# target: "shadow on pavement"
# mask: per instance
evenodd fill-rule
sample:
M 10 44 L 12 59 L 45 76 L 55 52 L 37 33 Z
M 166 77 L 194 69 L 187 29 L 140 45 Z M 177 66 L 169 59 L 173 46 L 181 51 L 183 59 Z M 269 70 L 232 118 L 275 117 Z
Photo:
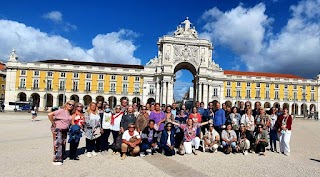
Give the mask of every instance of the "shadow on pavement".
M 311 158 L 310 159 L 310 160 L 318 162 L 320 162 L 320 160 L 315 159 Z

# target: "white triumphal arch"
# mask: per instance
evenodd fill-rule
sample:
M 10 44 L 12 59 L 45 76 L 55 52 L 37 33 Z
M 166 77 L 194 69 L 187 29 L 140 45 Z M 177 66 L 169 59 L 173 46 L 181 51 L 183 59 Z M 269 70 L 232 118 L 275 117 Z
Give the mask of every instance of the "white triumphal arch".
M 145 72 L 150 73 L 150 77 L 146 76 L 144 78 L 146 87 L 150 86 L 150 84 L 154 84 L 155 90 L 155 101 L 164 104 L 171 104 L 174 102 L 173 95 L 173 91 L 176 72 L 182 69 L 187 69 L 193 74 L 194 78 L 193 82 L 194 84 L 194 93 L 193 97 L 195 101 L 202 101 L 206 103 L 212 100 L 212 96 L 213 88 L 220 88 L 216 90 L 221 96 L 222 91 L 223 81 L 217 78 L 223 78 L 223 71 L 219 66 L 213 62 L 212 57 L 213 46 L 207 39 L 199 39 L 197 31 L 187 17 L 177 28 L 173 36 L 164 36 L 160 38 L 157 43 L 158 47 L 158 55 L 147 63 L 145 67 Z

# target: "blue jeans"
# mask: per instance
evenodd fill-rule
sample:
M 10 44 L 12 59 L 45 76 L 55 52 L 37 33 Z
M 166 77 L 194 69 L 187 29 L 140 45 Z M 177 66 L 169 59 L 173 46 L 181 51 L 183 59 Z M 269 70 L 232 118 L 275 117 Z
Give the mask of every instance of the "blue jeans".
M 230 145 L 224 141 L 222 141 L 222 142 L 223 147 L 227 147 Z M 233 142 L 230 144 L 233 149 L 235 149 L 236 145 L 236 142 Z
M 141 144 L 140 148 L 140 152 L 146 152 L 147 149 L 151 149 L 151 144 L 153 143 L 149 142 L 145 142 Z
M 163 149 L 165 157 L 166 156 L 170 156 L 175 155 L 175 150 L 174 149 L 170 149 L 169 146 L 165 145 L 164 145 Z

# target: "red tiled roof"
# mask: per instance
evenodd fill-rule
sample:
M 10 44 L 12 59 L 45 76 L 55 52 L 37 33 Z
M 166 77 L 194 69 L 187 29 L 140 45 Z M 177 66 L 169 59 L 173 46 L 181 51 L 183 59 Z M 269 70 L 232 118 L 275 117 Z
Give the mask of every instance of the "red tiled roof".
M 306 78 L 302 78 L 302 77 L 290 74 L 273 73 L 259 72 L 250 72 L 238 71 L 228 70 L 224 70 L 224 74 L 227 75 L 233 75 L 250 76 L 266 77 L 277 78 L 285 78 L 300 79 L 304 79 Z
M 108 67 L 125 68 L 142 69 L 144 69 L 144 66 L 140 65 L 136 65 L 120 64 L 107 63 L 91 62 L 78 61 L 66 60 L 58 60 L 52 59 L 54 60 L 46 60 L 40 61 L 38 62 L 46 63 L 50 63 L 65 64 L 76 65 L 95 66 Z
M 5 65 L 2 63 L 0 63 L 0 71 L 5 70 Z

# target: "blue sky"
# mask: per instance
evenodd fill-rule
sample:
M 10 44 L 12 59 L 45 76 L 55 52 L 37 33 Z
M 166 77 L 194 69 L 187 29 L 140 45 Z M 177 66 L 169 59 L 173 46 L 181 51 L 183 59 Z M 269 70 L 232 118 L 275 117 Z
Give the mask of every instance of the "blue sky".
M 0 8 L 0 59 L 5 62 L 12 48 L 16 48 L 21 61 L 31 61 L 55 58 L 69 58 L 76 60 L 134 64 L 145 64 L 157 54 L 157 38 L 172 32 L 187 16 L 195 26 L 200 36 L 211 40 L 215 46 L 213 60 L 225 70 L 262 71 L 269 72 L 290 73 L 310 78 L 314 77 L 319 72 L 320 40 L 320 0 L 266 0 L 262 1 L 252 0 L 239 1 L 233 0 L 167 1 L 169 0 L 155 1 L 138 0 L 134 1 L 64 1 L 60 0 L 50 1 L 31 0 L 27 1 L 2 1 Z M 190 74 L 183 70 L 182 75 L 178 81 L 182 83 L 191 83 Z

